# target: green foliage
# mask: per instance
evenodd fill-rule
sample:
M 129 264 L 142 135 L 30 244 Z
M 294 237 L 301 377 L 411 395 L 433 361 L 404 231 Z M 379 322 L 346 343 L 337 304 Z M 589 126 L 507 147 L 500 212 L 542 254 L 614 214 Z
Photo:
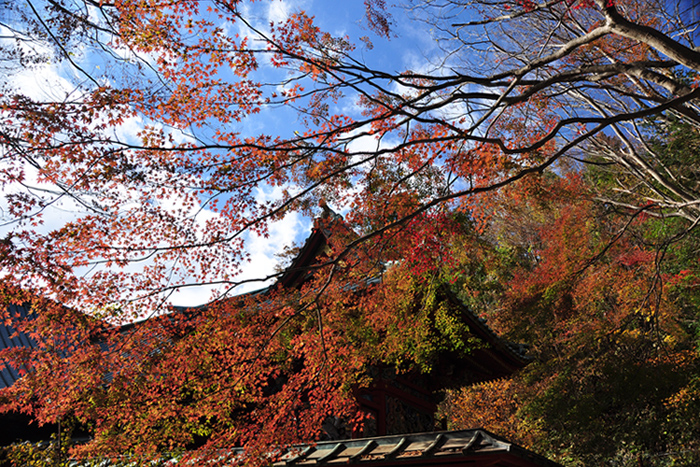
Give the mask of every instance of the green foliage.
M 61 428 L 56 432 L 52 433 L 50 440 L 44 442 L 38 443 L 25 442 L 0 448 L 2 452 L 2 456 L 8 464 L 13 466 L 40 467 L 68 467 L 75 464 L 69 456 L 69 449 L 72 443 L 71 437 L 74 431 L 75 425 L 75 421 L 68 421 L 57 425 Z
M 695 195 L 700 192 L 700 136 L 698 128 L 671 115 L 662 115 L 651 121 L 648 126 L 650 142 L 649 146 L 654 156 L 652 160 L 664 167 L 667 172 L 678 179 L 680 185 Z
M 486 428 L 505 431 L 509 437 L 568 466 L 600 465 L 621 466 L 691 466 L 700 462 L 700 404 L 700 358 L 698 351 L 700 239 L 684 219 L 638 215 L 630 222 L 629 216 L 587 200 L 598 184 L 607 183 L 608 173 L 590 174 L 563 191 L 564 195 L 546 204 L 527 187 L 502 194 L 504 205 L 519 204 L 521 212 L 537 212 L 521 222 L 536 229 L 521 236 L 492 235 L 503 229 L 498 218 L 475 240 L 467 240 L 473 249 L 459 259 L 465 274 L 454 283 L 476 311 L 489 317 L 490 324 L 512 341 L 530 344 L 533 362 L 511 380 L 450 393 L 446 409 L 454 428 L 466 428 L 484 421 Z M 553 193 L 562 193 L 568 174 L 557 180 L 555 176 L 539 181 Z
M 447 284 L 436 275 L 427 280 L 425 275 L 417 275 L 404 263 L 393 265 L 385 275 L 382 287 L 374 294 L 368 297 L 364 306 L 363 323 L 372 323 L 372 332 L 364 325 L 360 326 L 365 347 L 374 361 L 395 365 L 400 371 L 417 370 L 426 373 L 430 372 L 440 356 L 447 353 L 461 358 L 481 345 L 480 341 L 472 335 L 459 307 L 450 301 L 446 296 Z

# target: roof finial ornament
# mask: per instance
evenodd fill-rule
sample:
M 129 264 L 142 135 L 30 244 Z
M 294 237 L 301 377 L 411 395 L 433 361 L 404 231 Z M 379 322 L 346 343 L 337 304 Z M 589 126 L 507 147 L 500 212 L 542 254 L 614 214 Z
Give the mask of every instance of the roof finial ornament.
M 318 206 L 322 208 L 322 212 L 320 218 L 323 219 L 334 219 L 338 217 L 338 214 L 333 211 L 328 205 L 325 199 L 324 198 L 320 198 L 318 202 Z

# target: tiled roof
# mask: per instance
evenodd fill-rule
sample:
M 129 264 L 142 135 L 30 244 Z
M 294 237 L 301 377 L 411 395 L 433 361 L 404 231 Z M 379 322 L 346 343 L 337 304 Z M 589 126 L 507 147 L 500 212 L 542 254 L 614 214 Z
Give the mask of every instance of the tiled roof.
M 556 463 L 507 441 L 482 429 L 460 431 L 399 435 L 341 441 L 320 442 L 314 445 L 298 446 L 287 451 L 273 465 L 277 467 L 297 466 L 357 464 L 390 466 L 413 465 L 435 465 L 442 464 L 480 466 L 524 466 L 561 467 Z
M 31 348 L 35 347 L 35 343 L 25 334 L 17 331 L 14 327 L 4 322 L 0 327 L 0 350 L 11 348 Z M 20 377 L 17 371 L 13 368 L 9 367 L 0 359 L 0 389 L 12 386 Z M 30 311 L 28 307 L 16 305 L 9 305 L 7 311 L 13 321 L 30 319 Z
M 379 467 L 463 467 L 562 467 L 562 465 L 505 440 L 483 429 L 473 429 L 459 431 L 398 435 L 339 441 L 330 441 L 288 448 L 280 455 L 268 456 L 277 460 L 271 462 L 270 467 L 334 466 L 357 465 Z M 243 448 L 233 448 L 220 458 L 206 463 L 233 467 L 245 465 L 246 460 Z M 108 459 L 73 463 L 75 467 L 92 466 L 109 467 L 134 466 L 138 464 L 133 458 L 125 457 L 121 459 Z M 167 458 L 152 465 L 179 465 L 177 458 Z M 190 460 L 188 464 L 199 464 Z
M 517 344 L 507 341 L 500 336 L 487 324 L 486 320 L 476 316 L 473 311 L 466 306 L 447 286 L 441 288 L 441 293 L 455 306 L 462 311 L 461 317 L 467 321 L 470 327 L 470 331 L 484 342 L 488 343 L 491 357 L 497 357 L 505 367 L 510 368 L 506 373 L 497 377 L 505 376 L 511 372 L 523 367 L 531 361 L 527 354 L 527 346 L 522 344 Z

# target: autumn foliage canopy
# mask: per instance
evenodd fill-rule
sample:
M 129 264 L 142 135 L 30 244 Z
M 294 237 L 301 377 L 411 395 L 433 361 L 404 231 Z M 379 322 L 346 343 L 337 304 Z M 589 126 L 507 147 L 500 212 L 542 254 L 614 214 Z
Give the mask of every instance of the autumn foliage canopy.
M 689 465 L 700 456 L 698 329 L 700 182 L 698 83 L 700 64 L 692 6 L 652 0 L 475 1 L 416 1 L 394 10 L 382 0 L 365 1 L 365 22 L 377 37 L 338 37 L 320 29 L 311 15 L 299 10 L 268 24 L 257 20 L 261 2 L 228 0 L 30 1 L 2 5 L 0 127 L 3 230 L 0 239 L 3 302 L 32 306 L 32 320 L 3 319 L 34 338 L 35 348 L 6 350 L 1 357 L 25 376 L 0 394 L 0 409 L 28 414 L 41 423 L 72 423 L 89 433 L 90 441 L 72 448 L 69 455 L 156 458 L 166 453 L 192 459 L 225 456 L 221 448 L 245 446 L 252 461 L 282 445 L 317 439 L 329 415 L 361 428 L 365 416 L 356 407 L 352 390 L 370 385 L 372 365 L 429 373 L 440 352 L 465 353 L 478 346 L 454 316 L 434 302 L 439 287 L 448 287 L 506 339 L 529 345 L 532 363 L 515 377 L 447 392 L 442 412 L 451 427 L 487 427 L 568 465 L 648 465 Z M 250 235 L 268 236 L 272 224 L 292 212 L 315 218 L 334 240 L 300 280 L 285 284 L 283 271 L 259 279 L 273 285 L 261 292 L 238 296 L 248 262 Z M 427 25 L 435 46 L 422 69 L 385 70 L 362 58 L 380 41 L 401 41 L 399 24 Z M 69 70 L 51 93 L 31 93 L 18 84 L 26 72 L 49 69 Z M 206 287 L 199 309 L 171 308 L 178 291 Z M 276 112 L 296 123 L 273 127 L 260 124 Z M 72 212 L 58 224 L 50 217 L 53 208 Z M 345 214 L 341 223 L 329 207 Z

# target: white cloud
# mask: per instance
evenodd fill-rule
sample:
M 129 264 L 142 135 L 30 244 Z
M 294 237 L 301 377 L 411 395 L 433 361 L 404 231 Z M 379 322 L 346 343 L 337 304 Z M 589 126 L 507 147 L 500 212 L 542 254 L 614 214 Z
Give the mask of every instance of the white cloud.
M 232 294 L 237 295 L 261 289 L 274 283 L 274 279 L 262 280 L 275 273 L 275 268 L 279 262 L 277 255 L 283 251 L 285 246 L 290 245 L 309 234 L 310 230 L 310 222 L 295 211 L 270 224 L 268 237 L 264 237 L 254 233 L 246 234 L 246 248 L 249 253 L 249 261 L 242 265 L 242 272 L 232 279 L 236 281 L 248 281 L 233 290 Z M 212 297 L 212 287 L 187 287 L 181 289 L 171 297 L 171 303 L 178 306 L 196 306 L 204 304 Z M 224 293 L 226 286 L 214 287 L 213 296 Z
M 297 212 L 291 212 L 282 219 L 271 224 L 268 238 L 253 233 L 248 238 L 248 250 L 250 254 L 250 261 L 243 272 L 238 278 L 243 279 L 254 279 L 266 277 L 273 273 L 280 260 L 276 255 L 282 252 L 286 246 L 292 245 L 300 234 L 308 234 L 309 226 L 304 222 L 304 218 Z M 253 284 L 242 289 L 254 290 L 270 283 L 261 284 Z
M 281 219 L 270 223 L 268 227 L 268 236 L 263 236 L 251 231 L 244 234 L 245 247 L 249 259 L 242 264 L 240 273 L 228 279 L 238 282 L 245 281 L 242 285 L 235 288 L 232 292 L 227 290 L 227 286 L 213 287 L 184 287 L 171 297 L 172 304 L 180 306 L 195 306 L 204 304 L 215 295 L 225 292 L 230 294 L 237 295 L 261 289 L 274 283 L 274 279 L 263 280 L 276 273 L 275 269 L 281 260 L 278 256 L 286 247 L 303 242 L 310 232 L 311 228 L 311 220 L 296 212 L 290 212 Z M 283 188 L 279 187 L 269 188 L 259 188 L 256 195 L 256 201 L 261 204 L 279 200 L 283 192 Z M 205 225 L 205 221 L 216 213 L 209 212 L 202 214 L 202 219 L 198 219 L 197 225 Z
M 245 235 L 249 261 L 242 265 L 242 272 L 233 280 L 262 279 L 272 274 L 279 259 L 275 256 L 289 245 L 303 240 L 310 230 L 311 222 L 295 211 L 269 225 L 269 236 L 265 237 L 252 233 Z M 13 76 L 6 76 L 5 80 L 19 92 L 33 99 L 42 101 L 64 101 L 68 95 L 73 100 L 78 100 L 75 83 L 79 76 L 74 76 L 74 70 L 55 63 L 50 63 L 30 69 L 19 69 Z M 258 19 L 252 24 L 266 31 L 270 21 L 277 22 L 286 21 L 292 12 L 299 10 L 309 2 L 299 1 L 272 1 L 268 3 L 254 4 L 256 16 L 250 15 L 245 17 Z M 44 222 L 37 233 L 46 233 L 60 228 L 68 222 L 77 220 L 86 210 L 68 197 L 43 212 Z M 148 125 L 159 127 L 141 116 L 132 116 L 110 131 L 117 140 L 127 143 L 138 143 L 140 132 Z M 188 306 L 201 305 L 211 299 L 211 286 L 185 287 L 169 298 L 174 305 Z M 207 222 L 220 215 L 210 210 L 192 206 L 186 214 L 195 219 L 194 228 L 200 238 Z M 171 212 L 177 211 L 185 206 L 184 200 L 173 196 L 159 201 L 162 207 Z M 278 199 L 281 195 L 281 187 L 259 191 L 258 202 L 262 203 Z M 99 57 L 81 56 L 81 64 L 87 65 L 86 69 L 105 68 L 106 64 L 98 61 Z M 45 189 L 54 187 L 38 183 L 36 170 L 28 169 L 27 183 Z M 240 287 L 235 291 L 240 293 L 261 288 L 267 284 L 261 282 L 251 282 Z M 110 50 L 120 58 L 133 59 L 131 52 L 123 48 L 115 48 Z M 129 193 L 125 187 L 118 195 L 137 203 L 139 193 Z M 192 141 L 190 136 L 178 131 L 173 133 L 176 142 Z M 130 264 L 123 270 L 132 273 L 149 264 Z M 8 225 L 0 229 L 1 236 L 15 226 Z M 6 211 L 7 204 L 6 199 L 0 198 L 0 207 Z M 235 31 L 241 25 L 236 25 L 230 28 Z M 115 237 L 114 242 L 118 245 L 119 239 Z M 85 274 L 92 273 L 86 269 Z
M 267 21 L 270 22 L 278 23 L 286 21 L 290 17 L 292 7 L 291 2 L 281 1 L 272 1 L 268 3 L 267 16 Z
M 47 65 L 30 68 L 25 68 L 19 71 L 10 77 L 8 84 L 17 91 L 30 98 L 39 101 L 46 100 L 63 101 L 68 96 L 74 92 L 75 88 L 70 81 L 60 74 L 57 66 Z

